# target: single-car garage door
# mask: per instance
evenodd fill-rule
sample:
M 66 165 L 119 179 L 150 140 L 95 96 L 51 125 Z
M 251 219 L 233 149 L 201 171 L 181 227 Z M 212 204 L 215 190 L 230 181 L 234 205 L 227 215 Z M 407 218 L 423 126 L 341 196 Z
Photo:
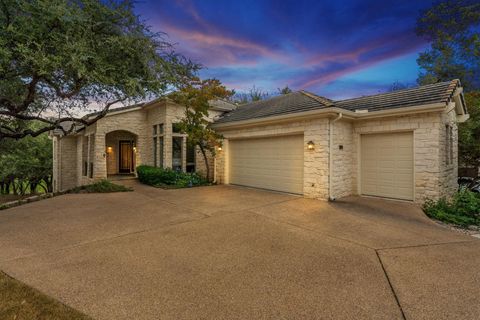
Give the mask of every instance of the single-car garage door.
M 374 134 L 361 135 L 361 194 L 368 195 L 408 200 L 413 200 L 413 174 L 414 170 L 413 153 L 413 132 L 404 132 L 402 133 Z
M 229 169 L 230 183 L 240 185 L 286 192 L 299 194 L 303 194 L 303 156 L 304 148 L 303 135 L 295 135 L 293 136 L 287 136 L 234 140 L 229 140 Z

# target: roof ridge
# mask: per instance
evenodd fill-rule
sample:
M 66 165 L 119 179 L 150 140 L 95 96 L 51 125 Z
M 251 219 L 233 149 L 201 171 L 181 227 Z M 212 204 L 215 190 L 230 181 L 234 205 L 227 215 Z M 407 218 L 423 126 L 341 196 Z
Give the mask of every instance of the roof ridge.
M 455 87 L 456 87 L 459 81 L 458 79 L 454 79 L 454 80 L 438 82 L 436 83 L 424 85 L 420 85 L 410 88 L 403 89 L 390 92 L 386 92 L 370 95 L 361 96 L 352 98 L 337 100 L 333 101 L 334 103 L 338 102 L 342 102 L 352 100 L 375 97 L 385 95 L 392 95 L 405 92 L 410 91 L 436 86 L 443 85 L 448 83 L 451 85 L 455 83 Z M 446 94 L 449 91 L 447 90 Z
M 309 92 L 304 90 L 300 90 L 299 92 L 310 98 L 315 100 L 315 101 L 319 102 L 328 107 L 331 106 L 335 105 L 334 104 L 332 100 L 325 97 L 320 96 Z

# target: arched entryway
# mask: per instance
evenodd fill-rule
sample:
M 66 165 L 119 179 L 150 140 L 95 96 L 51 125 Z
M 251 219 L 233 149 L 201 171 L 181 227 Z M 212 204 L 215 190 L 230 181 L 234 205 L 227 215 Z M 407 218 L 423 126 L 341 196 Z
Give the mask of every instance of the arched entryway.
M 107 174 L 108 176 L 117 175 L 129 175 L 134 174 L 136 166 L 137 140 L 137 136 L 129 131 L 123 130 L 116 130 L 106 134 L 105 138 L 106 152 L 106 158 Z

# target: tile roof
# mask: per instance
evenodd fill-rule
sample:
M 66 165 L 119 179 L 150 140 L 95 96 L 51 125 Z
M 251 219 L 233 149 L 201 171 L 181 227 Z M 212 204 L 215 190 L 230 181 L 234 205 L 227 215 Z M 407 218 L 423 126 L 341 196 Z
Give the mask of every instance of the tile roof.
M 215 122 L 220 123 L 253 119 L 285 114 L 295 113 L 313 110 L 322 108 L 326 108 L 331 105 L 331 101 L 325 98 L 317 96 L 313 94 L 301 91 L 291 93 L 271 98 L 272 99 L 258 101 L 244 105 L 239 106 L 238 108 L 226 114 Z
M 444 82 L 427 85 L 380 94 L 337 101 L 333 102 L 336 107 L 352 111 L 359 110 L 378 111 L 380 110 L 423 105 L 435 103 L 446 103 L 451 97 L 455 89 L 459 84 L 459 80 L 454 80 L 452 81 Z
M 241 106 L 218 119 L 215 123 L 223 123 L 253 119 L 261 118 L 280 115 L 297 113 L 307 111 L 335 107 L 351 111 L 360 110 L 367 110 L 370 112 L 405 107 L 411 107 L 435 103 L 446 103 L 451 97 L 456 87 L 460 85 L 459 79 L 450 81 L 438 83 L 385 93 L 343 100 L 333 101 L 328 99 L 305 91 L 301 91 L 279 96 L 266 100 L 259 101 Z

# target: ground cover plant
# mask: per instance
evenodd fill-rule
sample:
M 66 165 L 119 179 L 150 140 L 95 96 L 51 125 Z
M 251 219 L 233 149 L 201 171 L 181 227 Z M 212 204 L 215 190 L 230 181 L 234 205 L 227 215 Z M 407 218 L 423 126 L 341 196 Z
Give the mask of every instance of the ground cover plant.
M 168 168 L 162 168 L 150 166 L 142 165 L 137 168 L 137 172 L 139 181 L 145 184 L 157 187 L 174 188 L 181 188 L 197 186 L 204 185 L 208 185 L 208 181 L 196 173 L 188 173 L 176 171 Z

